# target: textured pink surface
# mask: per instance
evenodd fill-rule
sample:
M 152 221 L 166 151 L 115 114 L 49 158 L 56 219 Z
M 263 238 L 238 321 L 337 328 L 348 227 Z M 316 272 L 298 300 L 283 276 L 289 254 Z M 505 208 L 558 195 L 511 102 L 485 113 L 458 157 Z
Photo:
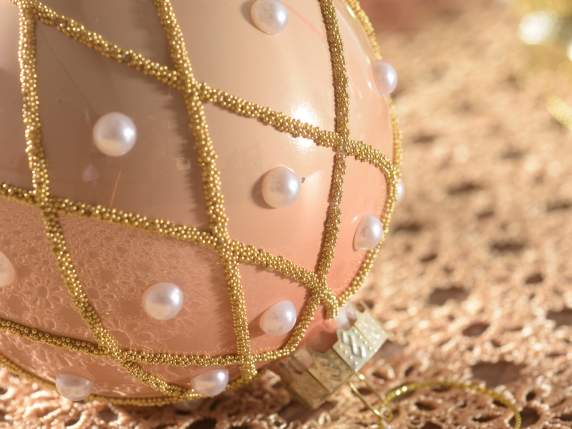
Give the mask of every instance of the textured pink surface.
M 28 325 L 54 333 L 90 340 L 92 337 L 70 300 L 67 291 L 62 284 L 60 274 L 46 238 L 41 214 L 38 209 L 18 203 L 0 199 L 0 248 L 16 268 L 17 274 L 17 283 L 0 289 L 0 317 Z
M 146 232 L 69 215 L 61 217 L 70 252 L 77 266 L 88 295 L 106 325 L 125 347 L 159 351 L 206 353 L 214 354 L 234 351 L 230 306 L 224 282 L 223 269 L 214 252 L 201 248 Z M 174 320 L 158 321 L 147 316 L 141 304 L 143 294 L 148 287 L 163 281 L 175 283 L 182 289 L 185 298 L 183 310 Z
M 58 373 L 69 373 L 87 378 L 93 381 L 97 380 L 97 392 L 103 394 L 117 396 L 134 396 L 153 395 L 153 390 L 143 385 L 134 383 L 131 376 L 117 364 L 104 358 L 95 357 L 66 351 L 51 346 L 36 343 L 9 335 L 0 334 L 0 339 L 2 346 L 2 354 L 19 363 L 22 367 L 35 373 L 49 380 L 53 380 Z

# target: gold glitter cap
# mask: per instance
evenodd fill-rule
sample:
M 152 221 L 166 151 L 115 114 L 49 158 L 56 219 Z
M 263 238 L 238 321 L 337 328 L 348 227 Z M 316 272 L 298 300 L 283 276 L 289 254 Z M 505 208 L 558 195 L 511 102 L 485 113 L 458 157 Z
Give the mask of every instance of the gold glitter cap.
M 274 372 L 278 373 L 293 395 L 301 402 L 314 409 L 321 405 L 336 391 L 341 387 L 348 384 L 357 373 L 371 360 L 387 339 L 387 335 L 378 321 L 362 306 L 357 306 L 353 312 L 355 320 L 352 326 L 348 329 L 338 328 L 335 334 L 337 338 L 333 345 L 324 352 L 314 350 L 310 347 L 303 347 L 287 358 L 277 362 L 272 368 Z

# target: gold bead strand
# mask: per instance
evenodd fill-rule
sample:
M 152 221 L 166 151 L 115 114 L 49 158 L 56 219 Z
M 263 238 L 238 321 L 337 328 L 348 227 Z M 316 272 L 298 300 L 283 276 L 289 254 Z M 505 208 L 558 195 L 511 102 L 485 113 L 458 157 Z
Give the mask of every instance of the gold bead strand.
M 222 260 L 230 299 L 237 350 L 242 359 L 241 372 L 245 381 L 250 380 L 256 376 L 257 372 L 252 353 L 251 347 L 245 296 L 240 276 L 238 259 L 232 250 L 231 242 L 228 230 L 228 220 L 225 210 L 220 175 L 216 165 L 216 154 L 209 134 L 208 125 L 204 111 L 204 107 L 197 91 L 198 84 L 194 77 L 190 60 L 182 32 L 178 23 L 170 0 L 155 0 L 155 4 L 170 47 L 171 57 L 177 71 L 182 78 L 185 86 L 185 92 L 184 97 L 189 117 L 189 124 L 195 140 L 195 146 L 202 175 L 203 192 L 209 218 L 209 225 L 213 235 L 218 239 L 218 253 Z

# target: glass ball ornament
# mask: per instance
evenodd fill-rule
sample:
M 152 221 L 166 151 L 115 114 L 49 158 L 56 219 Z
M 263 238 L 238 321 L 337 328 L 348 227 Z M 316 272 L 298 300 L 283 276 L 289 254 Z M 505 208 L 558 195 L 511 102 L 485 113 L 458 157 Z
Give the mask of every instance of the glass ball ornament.
M 372 64 L 380 58 L 351 0 L 282 2 L 289 14 L 285 30 L 269 38 L 238 5 L 208 0 L 160 0 L 143 4 L 136 15 L 128 2 L 78 0 L 37 6 L 19 28 L 17 10 L 28 2 L 0 3 L 0 195 L 0 254 L 7 256 L 0 293 L 0 363 L 21 375 L 34 375 L 65 388 L 74 384 L 57 377 L 69 373 L 90 384 L 81 394 L 119 403 L 156 405 L 209 396 L 253 378 L 257 370 L 277 359 L 271 351 L 297 349 L 313 326 L 333 317 L 359 287 L 382 243 L 367 251 L 354 249 L 355 218 L 369 213 L 385 225 L 395 205 L 399 168 L 399 136 L 388 99 L 379 93 Z M 295 202 L 270 206 L 263 197 L 263 177 L 280 166 L 295 173 L 295 190 L 269 194 Z M 94 144 L 94 126 L 111 111 L 123 118 L 113 147 L 126 156 L 110 156 Z M 150 317 L 144 296 L 150 285 L 174 284 L 183 299 L 169 300 L 168 317 Z M 260 321 L 265 312 L 279 302 L 289 302 L 276 327 Z M 177 25 L 166 32 L 157 14 L 176 18 Z M 76 23 L 102 36 L 93 46 Z M 333 57 L 340 49 L 327 49 L 339 31 L 343 56 Z

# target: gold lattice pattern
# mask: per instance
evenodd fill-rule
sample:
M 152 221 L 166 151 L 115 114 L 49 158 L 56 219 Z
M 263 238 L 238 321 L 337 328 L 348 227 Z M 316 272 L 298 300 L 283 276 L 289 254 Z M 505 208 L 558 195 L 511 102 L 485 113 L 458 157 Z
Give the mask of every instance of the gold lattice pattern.
M 348 126 L 349 107 L 348 84 L 342 42 L 333 0 L 318 0 L 325 26 L 330 53 L 335 97 L 335 131 L 327 131 L 217 89 L 195 78 L 185 43 L 170 0 L 154 0 L 155 8 L 167 38 L 173 67 L 155 62 L 132 50 L 121 48 L 72 19 L 60 15 L 37 0 L 13 0 L 19 8 L 20 32 L 19 56 L 27 157 L 32 175 L 33 189 L 28 190 L 6 184 L 0 184 L 0 196 L 37 207 L 42 212 L 47 235 L 70 298 L 88 326 L 96 342 L 92 342 L 56 335 L 7 320 L 0 320 L 0 331 L 31 340 L 74 351 L 112 360 L 128 371 L 133 377 L 158 392 L 155 398 L 117 398 L 92 395 L 90 399 L 102 399 L 116 403 L 138 405 L 157 405 L 198 398 L 198 394 L 188 388 L 172 384 L 145 370 L 141 364 L 206 367 L 240 366 L 241 377 L 230 384 L 231 389 L 247 383 L 257 374 L 256 364 L 275 360 L 293 353 L 300 343 L 317 310 L 323 305 L 328 317 L 333 317 L 339 309 L 359 288 L 370 270 L 382 243 L 367 253 L 356 276 L 341 296 L 335 296 L 328 286 L 326 278 L 332 263 L 340 222 L 340 206 L 347 156 L 371 165 L 382 171 L 388 185 L 388 195 L 381 219 L 387 236 L 398 184 L 401 135 L 392 110 L 394 160 L 390 161 L 377 149 L 351 138 Z M 209 223 L 207 231 L 105 207 L 91 205 L 52 195 L 42 140 L 39 106 L 36 49 L 36 27 L 38 22 L 51 27 L 105 57 L 134 69 L 178 91 L 184 99 L 195 144 L 196 155 L 202 170 L 202 183 Z M 146 352 L 122 348 L 117 339 L 113 337 L 89 300 L 70 255 L 59 219 L 60 213 L 67 213 L 137 228 L 194 245 L 207 247 L 217 253 L 223 265 L 231 306 L 236 345 L 236 353 L 218 356 Z M 210 103 L 235 114 L 252 119 L 292 136 L 311 139 L 319 146 L 330 148 L 335 153 L 329 201 L 321 247 L 315 271 L 309 271 L 284 258 L 234 240 L 230 237 L 219 170 L 204 111 L 205 103 Z M 239 271 L 239 264 L 253 265 L 298 283 L 307 289 L 307 298 L 298 322 L 285 345 L 277 350 L 255 353 L 251 349 L 245 299 Z M 346 1 L 370 39 L 375 58 L 381 58 L 372 26 L 356 0 Z M 0 354 L 0 364 L 51 388 L 52 383 L 27 371 Z

